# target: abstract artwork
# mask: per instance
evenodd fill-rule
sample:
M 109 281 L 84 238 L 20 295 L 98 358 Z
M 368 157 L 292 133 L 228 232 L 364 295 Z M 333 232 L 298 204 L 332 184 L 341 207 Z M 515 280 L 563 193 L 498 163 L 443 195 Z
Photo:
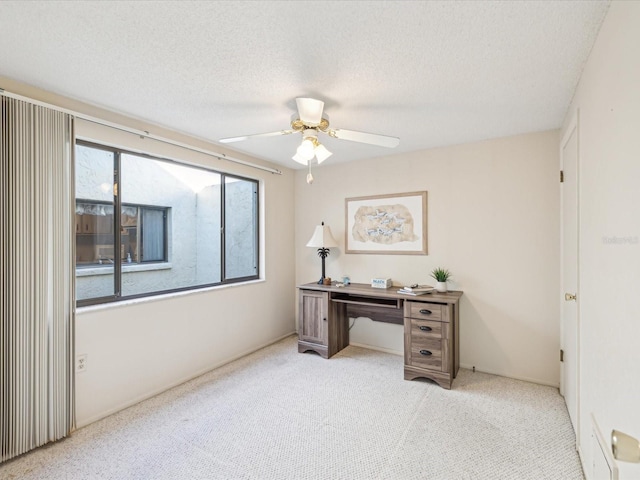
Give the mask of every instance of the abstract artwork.
M 346 253 L 393 254 L 412 254 L 423 255 L 427 253 L 427 191 L 407 193 L 350 198 L 345 200 L 346 223 L 345 227 L 346 241 Z

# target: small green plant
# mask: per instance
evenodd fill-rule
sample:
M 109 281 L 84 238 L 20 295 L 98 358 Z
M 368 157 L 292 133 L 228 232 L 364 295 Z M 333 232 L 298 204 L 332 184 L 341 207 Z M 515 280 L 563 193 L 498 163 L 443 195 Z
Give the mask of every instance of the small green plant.
M 438 282 L 446 282 L 450 279 L 452 275 L 451 274 L 448 270 L 439 267 L 435 269 L 431 272 L 431 276 Z

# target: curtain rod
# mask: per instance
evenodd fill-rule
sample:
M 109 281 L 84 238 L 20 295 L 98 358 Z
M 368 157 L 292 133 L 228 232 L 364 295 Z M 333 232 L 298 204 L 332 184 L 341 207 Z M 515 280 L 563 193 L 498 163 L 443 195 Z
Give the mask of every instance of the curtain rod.
M 213 157 L 220 160 L 224 160 L 269 172 L 273 174 L 282 175 L 282 171 L 277 169 L 263 166 L 229 156 L 225 154 L 211 151 L 159 136 L 146 131 L 135 129 L 101 119 L 75 111 L 64 108 L 7 91 L 0 87 L 0 95 L 31 103 L 40 106 L 59 111 L 90 122 L 108 127 L 154 140 L 200 153 Z

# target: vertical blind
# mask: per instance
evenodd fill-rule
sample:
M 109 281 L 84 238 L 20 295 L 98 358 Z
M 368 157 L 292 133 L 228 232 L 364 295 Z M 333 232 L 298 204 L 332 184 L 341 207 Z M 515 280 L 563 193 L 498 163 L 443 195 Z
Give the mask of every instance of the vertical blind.
M 74 426 L 73 383 L 73 338 L 74 294 L 72 218 L 73 200 L 73 117 L 65 113 L 1 95 L 0 155 L 0 388 L 0 463 L 46 443 L 65 437 Z

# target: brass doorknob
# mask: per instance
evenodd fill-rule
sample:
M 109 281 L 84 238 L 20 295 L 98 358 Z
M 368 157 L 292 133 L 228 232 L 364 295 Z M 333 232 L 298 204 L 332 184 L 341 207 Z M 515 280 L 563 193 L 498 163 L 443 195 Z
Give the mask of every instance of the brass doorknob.
M 640 463 L 640 442 L 635 438 L 622 432 L 613 429 L 611 435 L 612 451 L 615 459 L 625 461 L 625 462 Z
M 576 294 L 565 293 L 565 301 L 575 301 L 576 299 Z

